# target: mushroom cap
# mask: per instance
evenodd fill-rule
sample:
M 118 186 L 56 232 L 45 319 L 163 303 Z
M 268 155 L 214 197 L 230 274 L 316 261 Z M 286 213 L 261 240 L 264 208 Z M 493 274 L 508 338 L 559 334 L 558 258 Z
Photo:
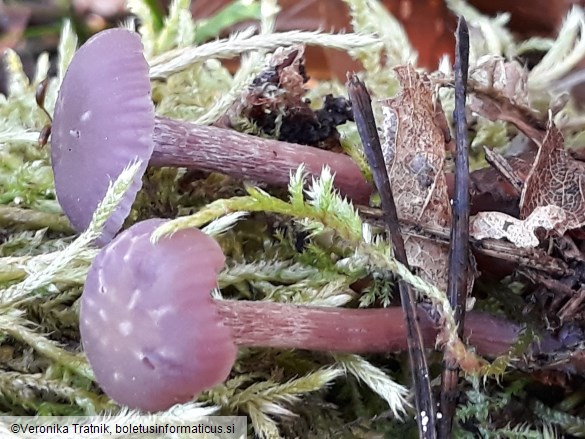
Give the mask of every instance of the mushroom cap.
M 117 28 L 100 32 L 88 40 L 75 54 L 69 66 L 61 86 L 56 103 L 52 127 L 51 155 L 57 198 L 63 210 L 76 230 L 82 233 L 89 225 L 94 212 L 110 185 L 130 163 L 137 159 L 142 161 L 141 168 L 117 209 L 107 221 L 97 244 L 102 245 L 110 241 L 121 227 L 142 184 L 141 179 L 153 151 L 154 111 L 148 74 L 149 67 L 143 55 L 143 47 L 139 35 L 126 29 Z
M 80 313 L 80 328 L 82 343 L 99 385 L 116 403 L 147 411 L 164 410 L 175 404 L 191 400 L 195 395 L 224 381 L 231 371 L 237 352 L 229 327 L 223 325 L 210 292 L 216 285 L 218 271 L 223 267 L 225 259 L 221 249 L 214 239 L 197 229 L 182 230 L 153 244 L 150 240 L 151 233 L 165 220 L 151 219 L 137 224 L 122 232 L 97 255 L 90 269 L 82 297 Z

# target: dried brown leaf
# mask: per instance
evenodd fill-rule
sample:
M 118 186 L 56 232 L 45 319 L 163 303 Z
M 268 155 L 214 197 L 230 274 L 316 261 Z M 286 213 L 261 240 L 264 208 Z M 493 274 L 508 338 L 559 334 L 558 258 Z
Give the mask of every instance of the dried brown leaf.
M 548 231 L 553 230 L 562 236 L 566 230 L 567 217 L 565 212 L 562 208 L 555 206 L 549 205 L 537 207 L 525 220 L 520 220 L 500 212 L 480 212 L 473 218 L 470 224 L 470 235 L 476 239 L 499 239 L 504 238 L 513 243 L 516 247 L 525 248 L 533 248 L 539 245 L 539 239 L 535 232 L 539 229 L 544 229 Z
M 528 137 L 538 142 L 544 138 L 544 125 L 540 116 L 531 109 L 527 89 L 527 71 L 519 63 L 507 61 L 500 57 L 489 56 L 483 58 L 477 66 L 470 72 L 469 91 L 469 108 L 473 111 L 492 121 L 501 120 L 513 124 Z
M 505 58 L 497 56 L 483 56 L 470 73 L 470 80 L 474 81 L 474 88 L 482 88 L 485 92 L 490 91 L 495 94 L 506 98 L 514 105 L 528 109 L 530 106 L 528 95 L 527 85 L 528 71 L 515 61 L 507 61 Z
M 583 311 L 583 305 L 585 302 L 585 288 L 581 288 L 572 294 L 570 298 L 563 306 L 558 313 L 559 321 L 564 322 L 574 320 L 577 314 Z
M 566 228 L 570 230 L 579 228 L 585 225 L 585 163 L 573 159 L 564 148 L 563 136 L 551 120 L 545 137 L 540 145 L 539 151 L 525 182 L 520 200 L 520 218 L 527 218 L 537 207 L 550 205 L 562 208 L 567 216 Z
M 304 74 L 304 49 L 301 45 L 277 49 L 271 58 L 266 68 L 254 78 L 253 82 L 228 111 L 225 117 L 217 124 L 226 125 L 237 124 L 239 119 L 244 117 L 257 124 L 259 128 L 266 130 L 274 130 L 276 126 L 276 118 L 284 113 L 288 105 L 296 105 L 302 102 L 305 91 L 304 85 L 308 78 Z
M 395 70 L 403 90 L 396 96 L 383 102 L 385 140 L 383 146 L 387 166 L 391 180 L 399 217 L 403 219 L 444 226 L 449 226 L 451 219 L 451 214 L 446 181 L 443 170 L 446 143 L 451 140 L 446 135 L 444 129 L 448 124 L 440 106 L 435 102 L 429 78 L 425 75 L 421 76 L 410 66 L 398 66 Z
M 447 184 L 443 170 L 446 144 L 451 140 L 446 119 L 441 107 L 435 100 L 428 76 L 418 74 L 412 66 L 400 66 L 395 69 L 397 77 L 402 86 L 401 92 L 395 97 L 382 102 L 384 117 L 383 131 L 384 135 L 383 150 L 395 200 L 399 218 L 404 220 L 426 225 L 449 227 L 451 220 L 451 211 L 447 189 Z M 414 237 L 406 237 L 405 246 L 409 263 L 421 277 L 433 283 L 441 290 L 446 290 L 447 280 L 448 246 Z

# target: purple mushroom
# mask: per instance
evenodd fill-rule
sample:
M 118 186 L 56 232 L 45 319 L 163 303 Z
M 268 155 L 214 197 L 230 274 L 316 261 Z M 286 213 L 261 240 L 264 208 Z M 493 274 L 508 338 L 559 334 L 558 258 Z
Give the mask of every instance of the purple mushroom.
M 103 198 L 110 183 L 117 178 L 124 168 L 137 159 L 142 159 L 141 174 L 137 176 L 117 210 L 107 221 L 99 243 L 107 243 L 121 227 L 141 186 L 141 178 L 147 166 L 147 159 L 153 152 L 154 110 L 150 97 L 150 83 L 142 78 L 149 68 L 142 54 L 143 47 L 138 37 L 129 31 L 115 29 L 105 31 L 92 38 L 77 51 L 65 75 L 56 103 L 52 128 L 51 156 L 58 201 L 76 231 L 83 231 L 88 227 L 95 209 Z M 124 57 L 117 57 L 116 53 L 124 53 Z
M 361 353 L 397 351 L 406 348 L 406 329 L 401 308 L 373 309 L 349 309 L 297 306 L 286 304 L 224 300 L 218 301 L 211 299 L 210 292 L 217 282 L 217 274 L 224 264 L 223 253 L 215 241 L 197 229 L 182 230 L 153 244 L 150 240 L 151 233 L 165 221 L 154 219 L 136 224 L 120 234 L 99 253 L 89 271 L 82 298 L 80 317 L 80 328 L 83 346 L 101 388 L 118 403 L 147 411 L 157 411 L 190 400 L 200 392 L 212 387 L 227 379 L 236 356 L 236 345 Z M 516 341 L 520 327 L 476 313 L 464 330 L 480 354 L 491 356 L 502 354 Z M 426 346 L 434 346 L 436 331 L 432 322 L 423 311 L 419 315 Z
M 208 171 L 222 172 L 231 176 L 287 186 L 290 174 L 303 162 L 308 172 L 317 175 L 326 164 L 337 174 L 336 183 L 341 192 L 360 203 L 368 203 L 372 188 L 363 178 L 356 164 L 347 156 L 310 147 L 254 137 L 231 130 L 156 117 L 150 94 L 149 67 L 143 55 L 143 46 L 137 33 L 119 28 L 100 32 L 85 43 L 74 56 L 65 76 L 57 99 L 52 128 L 52 159 L 57 197 L 64 211 L 78 232 L 86 229 L 98 204 L 104 196 L 110 182 L 116 179 L 124 168 L 135 159 L 143 161 L 142 174 L 148 163 L 158 166 L 179 166 Z M 121 227 L 141 186 L 140 175 L 127 193 L 126 199 L 107 223 L 98 244 L 108 243 Z
M 162 410 L 176 403 L 185 402 L 201 391 L 222 382 L 229 374 L 236 357 L 236 348 L 232 340 L 229 328 L 223 325 L 214 307 L 210 293 L 216 285 L 217 272 L 224 266 L 224 256 L 222 250 L 214 240 L 197 229 L 184 230 L 154 245 L 150 241 L 151 232 L 165 221 L 152 219 L 137 224 L 124 232 L 101 251 L 92 264 L 85 284 L 80 313 L 80 330 L 83 346 L 102 389 L 116 402 L 149 411 Z

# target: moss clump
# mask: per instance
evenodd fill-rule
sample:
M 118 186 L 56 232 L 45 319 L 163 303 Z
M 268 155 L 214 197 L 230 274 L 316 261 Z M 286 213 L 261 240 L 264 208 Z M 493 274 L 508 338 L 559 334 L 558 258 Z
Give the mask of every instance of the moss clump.
M 112 187 L 87 232 L 76 238 L 68 226 L 55 197 L 47 147 L 41 149 L 35 141 L 47 119 L 34 100 L 35 88 L 49 71 L 48 56 L 39 57 L 35 79 L 27 80 L 17 55 L 9 50 L 5 56 L 9 77 L 8 96 L 0 96 L 0 278 L 0 411 L 16 415 L 113 414 L 121 419 L 126 413 L 100 392 L 80 347 L 77 317 L 79 299 L 87 270 L 98 250 L 90 245 L 108 214 L 114 209 L 135 169 L 130 167 Z M 161 233 L 196 225 L 216 235 L 229 258 L 219 282 L 223 296 L 326 306 L 386 306 L 392 302 L 391 286 L 400 278 L 415 286 L 447 324 L 453 315 L 441 292 L 394 261 L 386 237 L 363 222 L 349 202 L 340 198 L 333 189 L 333 178 L 326 169 L 306 192 L 301 168 L 292 178 L 288 192 L 259 190 L 223 176 L 176 169 L 150 169 L 127 224 L 155 216 L 173 219 Z M 163 17 L 146 1 L 132 0 L 129 5 L 138 18 L 148 60 L 167 76 L 151 80 L 157 114 L 204 123 L 216 122 L 264 66 L 264 56 L 279 46 L 307 43 L 343 48 L 362 62 L 365 69 L 361 74 L 376 99 L 394 95 L 399 84 L 389 73 L 393 66 L 415 61 L 416 55 L 399 23 L 374 0 L 348 0 L 355 34 L 339 36 L 317 33 L 271 34 L 277 7 L 273 0 L 256 1 L 248 12 L 262 22 L 262 31 L 250 53 L 250 32 L 243 32 L 222 43 L 200 43 L 235 17 L 238 1 L 214 20 L 194 23 L 188 11 L 189 1 L 174 1 L 168 17 Z M 247 414 L 254 432 L 261 437 L 368 437 L 376 433 L 390 437 L 417 435 L 408 399 L 409 365 L 402 353 L 364 357 L 242 348 L 230 381 L 199 396 L 198 402 L 212 406 L 221 414 Z M 457 437 L 552 437 L 552 425 L 582 437 L 583 401 L 569 407 L 557 400 L 544 407 L 528 384 L 538 380 L 528 372 L 509 372 L 527 340 L 522 339 L 513 351 L 482 370 L 483 380 L 469 378 L 461 386 L 465 395 L 457 410 L 455 430 Z M 555 98 L 547 87 L 584 55 L 577 28 L 585 26 L 584 14 L 572 11 L 558 40 L 538 45 L 549 52 L 529 74 L 526 100 L 547 109 Z M 528 47 L 536 47 L 536 41 L 516 42 L 506 29 L 505 17 L 487 18 L 462 1 L 447 1 L 450 7 L 466 16 L 479 33 L 472 41 L 472 68 L 483 55 L 514 58 Z M 475 144 L 506 148 L 517 131 L 508 123 L 472 116 L 470 136 Z M 60 81 L 78 42 L 69 25 L 65 25 L 61 38 L 58 76 L 49 81 L 46 106 L 51 113 Z M 583 136 L 581 111 L 570 101 L 556 117 L 566 125 L 569 145 Z M 340 127 L 342 148 L 368 173 L 352 122 Z M 343 87 L 334 82 L 322 82 L 306 94 L 318 106 L 328 94 L 343 95 Z M 240 70 L 233 75 L 218 59 L 243 55 Z M 179 66 L 174 56 L 165 58 L 172 49 L 193 54 L 192 61 Z M 210 412 L 194 403 L 183 407 L 188 416 Z M 443 106 L 449 115 L 453 96 L 443 91 Z M 434 72 L 432 77 L 445 80 L 448 71 Z M 487 297 L 486 307 L 504 308 Z M 479 152 L 475 162 L 484 163 Z

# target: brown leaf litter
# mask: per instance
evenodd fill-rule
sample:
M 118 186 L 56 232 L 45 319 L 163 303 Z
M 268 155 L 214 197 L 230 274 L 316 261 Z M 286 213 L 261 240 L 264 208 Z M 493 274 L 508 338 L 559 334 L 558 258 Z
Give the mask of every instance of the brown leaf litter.
M 448 129 L 448 124 L 439 101 L 434 97 L 430 80 L 427 75 L 417 73 L 413 67 L 409 65 L 395 68 L 396 75 L 402 87 L 401 92 L 396 96 L 382 102 L 384 117 L 383 131 L 385 139 L 382 145 L 396 203 L 399 219 L 425 226 L 436 226 L 447 228 L 451 225 L 451 210 L 446 179 L 444 171 L 445 151 L 452 142 Z M 447 268 L 449 249 L 447 245 L 419 237 L 407 236 L 404 241 L 409 263 L 417 275 L 430 282 L 443 291 L 447 289 L 448 275 Z
M 216 125 L 235 128 L 243 128 L 251 124 L 264 134 L 288 142 L 315 146 L 325 149 L 339 148 L 339 134 L 336 127 L 350 120 L 353 121 L 353 114 L 348 100 L 342 97 L 325 96 L 322 109 L 314 110 L 310 107 L 311 102 L 305 97 L 308 78 L 305 70 L 304 47 L 297 45 L 276 50 L 265 69 L 257 75 L 249 86 Z

